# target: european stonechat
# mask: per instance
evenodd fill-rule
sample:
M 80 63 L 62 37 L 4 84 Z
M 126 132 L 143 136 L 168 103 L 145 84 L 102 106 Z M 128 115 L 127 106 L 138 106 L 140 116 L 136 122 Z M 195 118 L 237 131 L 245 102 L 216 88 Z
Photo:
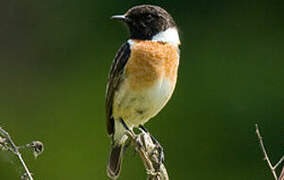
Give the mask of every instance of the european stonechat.
M 141 126 L 158 113 L 166 104 L 172 95 L 176 84 L 179 61 L 179 50 L 180 40 L 176 24 L 171 15 L 165 10 L 160 7 L 151 5 L 140 5 L 132 8 L 123 15 L 112 16 L 111 19 L 122 21 L 126 24 L 130 32 L 130 39 L 122 45 L 118 51 L 114 59 L 109 73 L 106 94 L 106 105 L 107 131 L 112 140 L 111 151 L 107 168 L 107 174 L 112 179 L 117 179 L 119 175 L 122 160 L 123 148 L 127 138 L 125 125 L 130 129 Z

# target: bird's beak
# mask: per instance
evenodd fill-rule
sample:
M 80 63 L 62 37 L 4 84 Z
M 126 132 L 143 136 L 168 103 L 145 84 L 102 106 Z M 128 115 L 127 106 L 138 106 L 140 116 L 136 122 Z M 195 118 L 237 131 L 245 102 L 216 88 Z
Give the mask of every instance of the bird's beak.
M 111 16 L 112 21 L 113 20 L 116 20 L 126 22 L 128 21 L 128 18 L 124 15 L 113 15 L 115 16 Z

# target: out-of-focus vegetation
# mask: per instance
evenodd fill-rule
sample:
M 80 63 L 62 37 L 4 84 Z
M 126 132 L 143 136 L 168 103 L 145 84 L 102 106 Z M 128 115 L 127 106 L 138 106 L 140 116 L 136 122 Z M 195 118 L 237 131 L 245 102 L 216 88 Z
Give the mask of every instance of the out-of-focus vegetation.
M 107 179 L 105 168 L 109 152 L 110 142 L 105 130 L 104 99 L 106 79 L 111 62 L 118 48 L 128 37 L 128 32 L 124 26 L 109 19 L 111 15 L 123 13 L 134 5 L 146 3 L 160 5 L 171 13 L 179 26 L 182 44 L 179 77 L 176 90 L 169 104 L 150 122 L 145 125 L 165 148 L 166 164 L 171 179 L 177 180 L 186 179 L 238 180 L 251 179 L 270 180 L 272 176 L 264 161 L 254 130 L 254 123 L 259 124 L 272 161 L 278 160 L 283 153 L 284 140 L 284 45 L 284 25 L 283 0 L 215 1 L 204 0 L 198 1 L 187 0 L 173 1 L 142 1 L 54 0 L 45 1 L 31 0 L 9 0 L 0 2 L 0 125 L 13 135 L 15 141 L 19 144 L 24 144 L 39 138 L 45 145 L 46 151 L 35 161 L 29 153 L 23 154 L 36 180 L 65 180 L 69 179 L 98 180 Z M 121 179 L 145 179 L 144 168 L 138 156 L 130 148 L 125 154 Z M 16 158 L 0 151 L 0 180 L 18 180 L 22 172 Z

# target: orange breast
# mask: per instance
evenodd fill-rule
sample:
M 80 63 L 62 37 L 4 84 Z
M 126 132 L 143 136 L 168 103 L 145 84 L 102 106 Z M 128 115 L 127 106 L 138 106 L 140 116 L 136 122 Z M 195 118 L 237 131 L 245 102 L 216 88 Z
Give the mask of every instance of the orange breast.
M 126 68 L 126 76 L 132 89 L 135 90 L 141 90 L 145 88 L 148 88 L 152 86 L 160 79 L 164 76 L 168 78 L 171 82 L 175 83 L 176 81 L 177 72 L 179 60 L 178 47 L 172 45 L 167 43 L 159 42 L 147 41 L 131 40 L 134 42 L 131 46 L 131 55 L 128 61 Z

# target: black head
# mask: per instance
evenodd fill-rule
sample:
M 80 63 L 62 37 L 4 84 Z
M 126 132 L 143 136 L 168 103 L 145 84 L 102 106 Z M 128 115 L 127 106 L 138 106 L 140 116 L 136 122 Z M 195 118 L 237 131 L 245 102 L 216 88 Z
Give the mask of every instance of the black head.
M 160 32 L 164 31 L 169 28 L 173 27 L 177 26 L 176 25 L 173 19 L 169 13 L 160 7 L 159 6 L 147 5 L 140 5 L 134 7 L 127 11 L 127 13 L 123 15 L 113 16 L 112 15 L 112 19 L 120 20 L 126 23 L 130 31 L 131 37 L 129 38 L 135 39 L 150 40 L 152 37 Z

